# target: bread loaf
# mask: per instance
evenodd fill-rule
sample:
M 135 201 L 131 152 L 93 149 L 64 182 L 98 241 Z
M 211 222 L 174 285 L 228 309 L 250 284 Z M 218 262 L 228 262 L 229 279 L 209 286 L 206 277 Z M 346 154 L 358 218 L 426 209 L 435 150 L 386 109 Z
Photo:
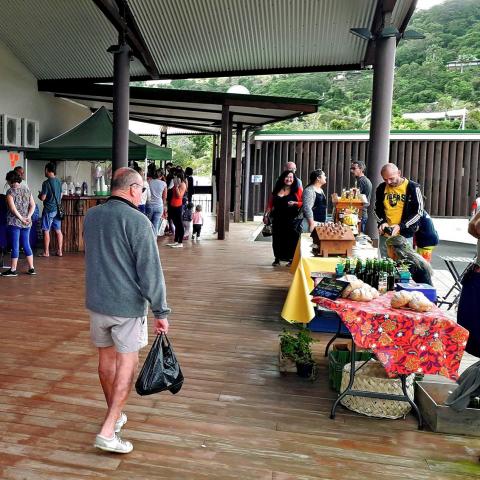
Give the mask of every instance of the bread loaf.
M 430 311 L 433 307 L 433 303 L 429 301 L 423 293 L 419 292 L 412 292 L 412 298 L 408 304 L 409 308 L 410 308 L 418 312 L 426 312 Z
M 363 287 L 353 290 L 349 297 L 351 300 L 358 301 L 370 301 L 373 299 L 373 295 L 371 291 L 371 289 L 368 285 L 364 285 Z
M 399 308 L 407 306 L 412 299 L 412 294 L 409 292 L 402 290 L 401 291 L 395 292 L 391 300 L 391 306 L 394 308 Z

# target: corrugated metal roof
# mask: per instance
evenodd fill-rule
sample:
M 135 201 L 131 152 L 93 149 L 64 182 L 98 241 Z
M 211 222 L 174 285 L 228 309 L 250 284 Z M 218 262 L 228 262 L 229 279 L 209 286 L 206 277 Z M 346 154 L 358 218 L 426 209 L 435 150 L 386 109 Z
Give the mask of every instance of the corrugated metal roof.
M 369 140 L 369 131 L 364 130 L 338 131 L 269 131 L 265 130 L 255 134 L 254 141 L 332 141 L 361 140 Z M 480 140 L 480 131 L 476 130 L 460 131 L 462 130 L 390 130 L 390 140 L 437 140 L 441 139 L 456 140 Z
M 113 55 L 107 52 L 108 47 L 117 43 L 118 33 L 107 19 L 91 0 L 19 0 L 2 1 L 0 17 L 0 38 L 29 69 L 37 79 L 89 78 L 104 77 L 113 77 Z M 147 73 L 141 62 L 136 61 L 131 64 L 131 74 L 138 77 Z
M 131 63 L 131 78 L 148 78 L 152 75 L 168 78 L 291 71 L 341 70 L 349 68 L 360 68 L 365 60 L 368 43 L 348 32 L 351 27 L 371 27 L 377 11 L 378 0 L 128 0 L 127 4 L 134 19 L 134 35 L 143 49 L 144 61 L 154 62 L 146 69 L 137 59 Z M 0 38 L 38 79 L 113 78 L 113 56 L 106 51 L 108 47 L 117 43 L 118 33 L 112 22 L 118 26 L 118 2 L 102 0 L 3 0 L 1 4 L 0 25 Z M 415 0 L 397 0 L 392 16 L 394 25 L 399 28 L 408 20 Z
M 164 126 L 160 125 L 130 120 L 129 123 L 129 130 L 140 136 L 160 136 L 161 130 Z M 167 131 L 167 135 L 190 135 L 205 134 L 205 132 L 201 132 L 197 130 L 192 130 L 188 129 L 165 126 Z
M 184 74 L 192 72 L 217 72 L 264 69 L 304 67 L 311 66 L 361 64 L 368 44 L 349 32 L 350 27 L 371 26 L 377 2 L 370 0 L 282 0 L 278 1 L 268 0 L 186 0 L 180 1 L 130 0 L 129 3 L 160 72 L 164 74 Z M 157 22 L 151 22 L 151 18 L 157 18 Z

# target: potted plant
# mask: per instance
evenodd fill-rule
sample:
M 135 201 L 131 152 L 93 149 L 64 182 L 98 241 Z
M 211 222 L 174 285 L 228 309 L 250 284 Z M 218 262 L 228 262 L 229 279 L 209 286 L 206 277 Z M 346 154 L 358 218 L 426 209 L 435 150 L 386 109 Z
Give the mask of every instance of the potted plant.
M 411 274 L 409 269 L 409 265 L 408 263 L 404 261 L 400 261 L 397 265 L 397 270 L 399 275 L 399 279 L 400 283 L 408 283 L 411 277 Z
M 313 376 L 314 368 L 315 363 L 314 363 L 312 354 L 311 345 L 315 340 L 313 339 L 309 330 L 305 328 L 302 328 L 295 334 L 284 329 L 280 337 L 280 348 L 281 356 L 294 362 L 295 362 L 298 375 L 304 378 L 309 378 Z

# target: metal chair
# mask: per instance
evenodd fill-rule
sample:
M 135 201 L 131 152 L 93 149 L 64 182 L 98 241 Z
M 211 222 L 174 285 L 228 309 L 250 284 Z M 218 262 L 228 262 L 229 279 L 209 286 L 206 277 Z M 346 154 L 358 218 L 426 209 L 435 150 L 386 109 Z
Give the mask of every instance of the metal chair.
M 448 292 L 443 297 L 439 297 L 437 301 L 437 306 L 448 305 L 447 310 L 450 310 L 454 306 L 458 304 L 462 288 L 461 282 L 467 270 L 474 261 L 474 258 L 460 257 L 441 256 L 447 267 L 454 281 Z M 465 268 L 460 271 L 457 268 L 456 263 L 467 264 Z

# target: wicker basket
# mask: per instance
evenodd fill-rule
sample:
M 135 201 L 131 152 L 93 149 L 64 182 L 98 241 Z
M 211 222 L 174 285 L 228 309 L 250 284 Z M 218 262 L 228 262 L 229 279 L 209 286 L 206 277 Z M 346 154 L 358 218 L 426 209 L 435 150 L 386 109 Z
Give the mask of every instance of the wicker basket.
M 353 411 L 369 416 L 394 419 L 405 417 L 411 409 L 411 405 L 406 401 L 387 400 L 376 398 L 346 395 L 341 401 L 342 405 Z M 391 394 L 402 395 L 401 381 L 397 378 L 388 378 L 384 368 L 380 362 L 371 360 L 358 371 L 356 372 L 353 387 L 354 390 L 359 390 Z M 340 391 L 343 392 L 348 385 L 350 374 L 350 363 L 344 366 Z M 414 375 L 409 375 L 406 380 L 407 390 L 410 398 L 414 399 Z M 364 363 L 365 362 L 356 362 L 356 369 Z

